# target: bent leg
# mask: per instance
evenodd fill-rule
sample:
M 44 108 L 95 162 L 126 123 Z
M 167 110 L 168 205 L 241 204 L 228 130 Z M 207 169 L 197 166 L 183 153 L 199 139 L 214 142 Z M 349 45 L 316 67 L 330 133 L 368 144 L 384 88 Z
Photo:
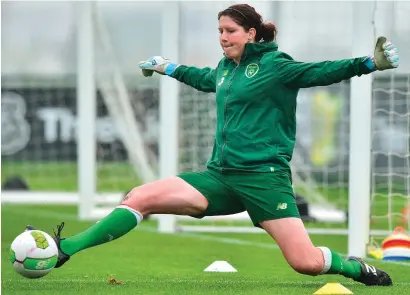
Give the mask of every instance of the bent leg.
M 391 277 L 384 271 L 366 263 L 358 257 L 349 257 L 345 258 L 325 247 L 314 247 L 301 220 L 297 218 L 290 217 L 281 219 L 263 221 L 260 224 L 277 242 L 288 263 L 299 273 L 311 275 L 326 274 L 339 274 L 369 286 L 391 286 L 392 282 Z
M 343 260 L 336 254 L 325 248 L 317 248 L 313 245 L 301 219 L 294 196 L 290 175 L 286 173 L 272 173 L 268 174 L 257 174 L 242 176 L 242 179 L 232 179 L 234 189 L 239 193 L 244 204 L 255 226 L 260 226 L 276 240 L 286 260 L 293 269 L 300 273 L 310 275 L 316 275 L 329 272 L 336 273 L 341 273 L 354 278 L 360 275 L 360 265 Z
M 261 227 L 275 239 L 289 265 L 298 272 L 303 274 L 314 275 L 320 274 L 325 269 L 325 262 L 323 254 L 321 250 L 313 245 L 303 224 L 300 218 L 290 217 L 288 218 L 264 221 L 260 223 Z
M 309 275 L 330 274 L 340 274 L 348 278 L 357 279 L 361 276 L 361 265 L 356 261 L 345 259 L 338 254 L 325 247 L 315 247 L 312 243 L 310 238 L 301 219 L 290 217 L 280 219 L 264 221 L 260 223 L 261 227 L 275 239 L 279 246 L 286 260 L 293 269 L 300 273 Z

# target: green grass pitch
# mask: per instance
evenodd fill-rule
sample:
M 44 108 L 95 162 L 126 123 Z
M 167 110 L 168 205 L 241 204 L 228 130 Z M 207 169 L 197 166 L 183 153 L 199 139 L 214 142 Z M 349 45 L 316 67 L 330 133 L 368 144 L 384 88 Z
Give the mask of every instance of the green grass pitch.
M 391 273 L 395 284 L 393 287 L 367 287 L 337 275 L 312 277 L 297 274 L 287 265 L 276 245 L 267 235 L 249 234 L 162 234 L 155 232 L 155 222 L 145 221 L 133 231 L 118 240 L 78 253 L 60 269 L 56 269 L 44 278 L 33 280 L 23 278 L 16 273 L 9 262 L 9 247 L 12 241 L 24 228 L 27 223 L 52 234 L 52 229 L 61 221 L 66 221 L 63 235 L 71 235 L 88 227 L 91 223 L 78 221 L 76 217 L 76 208 L 72 206 L 22 205 L 2 205 L 2 234 L 1 238 L 2 262 L 1 272 L 2 280 L 2 293 L 7 295 L 18 294 L 42 295 L 55 294 L 103 294 L 168 294 L 222 294 L 293 295 L 312 294 L 327 282 L 340 282 L 355 294 L 396 294 L 409 294 L 410 286 L 409 276 L 410 264 L 387 263 L 380 261 L 369 261 Z M 346 252 L 346 237 L 338 236 L 324 236 L 314 235 L 313 240 L 316 245 L 326 245 L 342 253 Z M 204 269 L 215 260 L 226 260 L 237 269 L 238 273 L 204 273 Z M 109 284 L 110 276 L 123 284 Z
M 311 294 L 328 282 L 340 282 L 355 294 L 410 294 L 410 264 L 389 263 L 371 260 L 375 265 L 384 269 L 392 275 L 395 285 L 390 288 L 367 287 L 340 276 L 326 276 L 310 277 L 297 274 L 286 263 L 274 241 L 268 235 L 248 234 L 161 234 L 156 232 L 156 223 L 146 220 L 133 231 L 122 238 L 113 242 L 83 251 L 73 257 L 64 267 L 54 270 L 44 278 L 33 280 L 26 279 L 16 274 L 9 261 L 9 247 L 12 241 L 24 228 L 26 224 L 31 224 L 51 234 L 56 225 L 63 221 L 67 222 L 63 234 L 69 236 L 87 228 L 91 223 L 78 221 L 76 208 L 72 206 L 20 205 L 3 205 L 1 211 L 2 237 L 1 235 L 2 262 L 1 273 L 3 294 L 45 295 L 52 294 L 93 294 L 151 294 L 155 295 L 166 294 L 236 294 L 276 294 L 296 295 Z M 9 176 L 22 175 L 32 190 L 51 191 L 77 191 L 76 164 L 64 162 L 46 163 L 12 163 L 2 162 L 2 183 Z M 140 183 L 130 165 L 114 163 L 99 163 L 97 171 L 98 191 L 126 191 Z M 324 245 L 342 253 L 347 251 L 347 238 L 343 236 L 332 236 L 312 235 L 315 245 Z M 204 273 L 204 269 L 215 260 L 226 260 L 237 269 L 238 273 Z M 325 191 L 326 196 L 342 207 L 346 207 L 346 196 L 341 196 L 339 191 Z M 380 197 L 373 205 L 373 212 L 378 215 L 386 214 L 387 198 Z M 398 212 L 405 203 L 406 199 L 397 199 L 392 204 L 394 212 Z M 371 225 L 375 228 L 386 229 L 388 225 L 383 221 L 378 221 Z M 313 224 L 317 227 L 345 227 L 345 225 Z M 110 276 L 123 284 L 109 284 Z

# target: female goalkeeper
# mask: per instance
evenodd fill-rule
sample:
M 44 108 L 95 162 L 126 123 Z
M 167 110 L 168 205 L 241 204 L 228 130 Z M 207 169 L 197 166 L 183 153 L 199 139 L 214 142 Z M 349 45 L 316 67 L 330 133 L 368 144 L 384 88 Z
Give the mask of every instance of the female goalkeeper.
M 289 265 L 297 272 L 308 275 L 339 274 L 367 285 L 392 285 L 392 280 L 387 273 L 368 264 L 356 257 L 345 258 L 325 247 L 314 247 L 300 218 L 292 189 L 290 163 L 295 143 L 297 94 L 300 88 L 330 85 L 350 78 L 397 67 L 399 59 L 396 47 L 384 37 L 378 38 L 374 55 L 343 60 L 308 63 L 294 61 L 289 55 L 278 50 L 278 45 L 274 42 L 277 28 L 271 23 L 265 23 L 253 7 L 245 4 L 231 6 L 218 14 L 220 42 L 224 55 L 215 69 L 191 67 L 177 64 L 158 56 L 152 57 L 138 65 L 146 77 L 156 72 L 174 78 L 200 91 L 216 93 L 217 123 L 213 151 L 205 171 L 186 173 L 142 185 L 131 190 L 122 203 L 107 216 L 83 232 L 65 239 L 60 236 L 64 222 L 59 226 L 55 239 L 60 251 L 57 268 L 77 252 L 119 238 L 135 227 L 148 214 L 169 214 L 188 215 L 200 218 L 204 216 L 233 214 L 247 210 L 255 226 L 263 228 L 278 244 Z

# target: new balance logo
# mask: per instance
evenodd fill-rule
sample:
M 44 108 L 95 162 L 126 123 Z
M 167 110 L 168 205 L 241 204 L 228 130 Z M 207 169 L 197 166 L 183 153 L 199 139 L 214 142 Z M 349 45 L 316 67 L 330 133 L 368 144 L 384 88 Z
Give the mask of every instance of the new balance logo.
M 277 210 L 283 210 L 287 209 L 287 203 L 278 203 L 276 211 Z
M 370 273 L 370 271 L 373 275 L 377 276 L 376 268 L 373 266 L 369 265 L 365 263 L 364 264 L 367 272 Z
M 218 84 L 218 86 L 221 86 L 224 81 L 225 77 L 222 77 Z

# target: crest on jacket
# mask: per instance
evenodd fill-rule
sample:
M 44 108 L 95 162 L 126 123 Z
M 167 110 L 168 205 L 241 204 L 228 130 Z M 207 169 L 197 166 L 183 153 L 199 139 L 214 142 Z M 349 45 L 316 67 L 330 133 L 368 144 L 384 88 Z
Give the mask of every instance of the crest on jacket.
M 253 64 L 249 64 L 246 68 L 245 72 L 245 76 L 248 78 L 250 78 L 256 75 L 259 70 L 259 68 L 258 64 L 252 63 Z

